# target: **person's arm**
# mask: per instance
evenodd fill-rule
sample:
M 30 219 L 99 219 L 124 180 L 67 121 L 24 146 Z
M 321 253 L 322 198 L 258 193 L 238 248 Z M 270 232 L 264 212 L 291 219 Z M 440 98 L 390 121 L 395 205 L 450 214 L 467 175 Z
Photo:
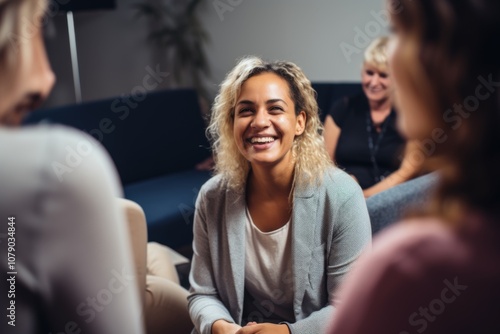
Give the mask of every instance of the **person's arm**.
M 121 195 L 117 175 L 108 156 L 93 138 L 55 128 L 47 144 L 45 168 L 43 175 L 37 212 L 36 236 L 31 238 L 32 260 L 35 267 L 36 283 L 42 297 L 43 318 L 52 332 L 69 331 L 87 333 L 143 333 L 143 324 L 141 316 L 141 305 L 132 258 L 131 246 L 124 214 L 116 203 L 116 197 Z M 68 165 L 72 172 L 57 174 L 53 167 L 55 162 Z M 68 158 L 70 150 L 73 154 Z
M 206 211 L 206 206 L 204 189 L 202 188 L 197 199 L 194 220 L 194 229 L 193 252 L 192 264 L 190 274 L 190 280 L 189 311 L 191 318 L 196 329 L 200 334 L 234 334 L 239 327 L 235 322 L 227 308 L 218 297 L 218 293 L 215 282 L 214 273 L 211 262 Z M 231 333 L 229 329 L 231 326 L 235 331 Z M 216 322 L 223 319 L 226 323 Z
M 335 153 L 338 141 L 341 131 L 340 127 L 336 124 L 331 115 L 327 115 L 325 119 L 324 126 L 324 130 L 323 135 L 326 149 L 330 157 L 333 161 L 335 157 Z
M 366 206 L 366 202 L 363 196 L 361 188 L 347 175 L 343 175 L 343 182 L 351 184 L 353 189 L 347 199 L 340 203 L 333 201 L 332 205 L 340 205 L 337 207 L 332 208 L 332 212 L 338 212 L 333 218 L 336 222 L 330 249 L 328 250 L 327 259 L 328 260 L 326 278 L 327 289 L 329 296 L 336 297 L 338 287 L 353 264 L 358 258 L 364 249 L 371 244 L 371 231 L 370 222 Z M 326 305 L 321 309 L 312 313 L 306 318 L 288 325 L 292 334 L 309 334 L 324 333 L 328 323 L 332 316 L 335 317 L 336 313 L 335 307 L 331 305 Z
M 363 191 L 365 197 L 369 197 L 407 181 L 417 176 L 422 171 L 422 165 L 421 163 L 422 159 L 416 158 L 416 155 L 420 154 L 418 145 L 416 141 L 411 141 L 406 144 L 404 157 L 399 168 L 381 181 Z

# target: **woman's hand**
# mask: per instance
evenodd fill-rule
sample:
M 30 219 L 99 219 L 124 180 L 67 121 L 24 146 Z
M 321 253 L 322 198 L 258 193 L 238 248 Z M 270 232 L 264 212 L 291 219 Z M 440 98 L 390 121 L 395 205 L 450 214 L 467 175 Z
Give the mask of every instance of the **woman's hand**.
M 264 323 L 258 324 L 254 323 L 250 323 L 235 333 L 238 334 L 290 334 L 289 328 L 286 324 L 282 324 L 276 325 L 278 324 Z
M 242 327 L 233 323 L 230 323 L 226 321 L 221 319 L 216 321 L 212 324 L 212 334 L 234 334 L 238 332 Z

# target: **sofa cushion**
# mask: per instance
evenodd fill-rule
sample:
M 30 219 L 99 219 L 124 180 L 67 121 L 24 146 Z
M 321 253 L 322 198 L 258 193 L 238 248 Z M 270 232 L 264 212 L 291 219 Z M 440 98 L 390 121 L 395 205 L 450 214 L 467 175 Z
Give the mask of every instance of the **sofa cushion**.
M 200 188 L 210 177 L 210 173 L 192 169 L 187 171 L 171 174 L 151 179 L 146 181 L 130 184 L 124 187 L 125 197 L 138 203 L 143 209 L 146 215 L 148 230 L 148 240 L 158 242 L 176 248 L 191 244 L 193 235 L 192 232 L 192 226 L 196 199 Z

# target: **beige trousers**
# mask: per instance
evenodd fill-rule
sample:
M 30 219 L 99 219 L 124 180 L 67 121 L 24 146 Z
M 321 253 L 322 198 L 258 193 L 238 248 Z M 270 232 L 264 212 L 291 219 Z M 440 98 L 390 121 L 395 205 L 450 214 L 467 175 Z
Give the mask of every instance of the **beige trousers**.
M 189 315 L 187 301 L 188 291 L 179 285 L 179 279 L 172 258 L 174 251 L 167 247 L 156 243 L 148 243 L 147 250 L 146 298 L 145 303 L 146 307 L 145 314 L 146 330 L 148 334 L 164 333 L 189 334 L 193 328 Z

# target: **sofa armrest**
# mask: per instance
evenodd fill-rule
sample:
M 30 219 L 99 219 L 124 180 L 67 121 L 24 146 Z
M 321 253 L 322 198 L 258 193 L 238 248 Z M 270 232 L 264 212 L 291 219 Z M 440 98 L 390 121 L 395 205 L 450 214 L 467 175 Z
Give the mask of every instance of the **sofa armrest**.
M 122 209 L 126 216 L 131 243 L 132 250 L 136 272 L 136 277 L 141 298 L 142 304 L 144 306 L 145 298 L 146 283 L 147 263 L 147 230 L 145 214 L 141 207 L 135 202 L 126 199 L 118 198 L 118 204 Z

